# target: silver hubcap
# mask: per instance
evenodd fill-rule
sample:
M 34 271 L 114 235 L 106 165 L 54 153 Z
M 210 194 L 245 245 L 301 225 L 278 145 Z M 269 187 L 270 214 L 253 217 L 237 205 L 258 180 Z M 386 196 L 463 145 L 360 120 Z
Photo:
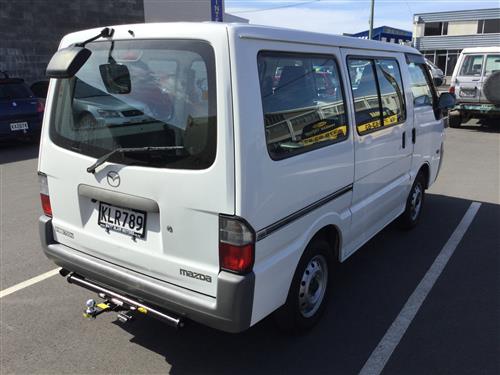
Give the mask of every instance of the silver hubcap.
M 300 312 L 304 317 L 308 318 L 314 315 L 319 308 L 323 300 L 327 286 L 328 274 L 328 269 L 326 259 L 321 255 L 317 255 L 312 258 L 305 269 L 300 282 L 299 299 L 299 306 Z
M 411 203 L 410 201 L 411 207 L 411 219 L 414 220 L 417 218 L 421 209 L 422 201 L 422 188 L 420 184 L 417 184 L 414 189 L 411 198 Z

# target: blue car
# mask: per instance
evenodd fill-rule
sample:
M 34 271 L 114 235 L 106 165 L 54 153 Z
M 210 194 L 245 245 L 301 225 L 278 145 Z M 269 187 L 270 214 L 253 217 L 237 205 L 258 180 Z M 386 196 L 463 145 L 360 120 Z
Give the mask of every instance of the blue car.
M 37 98 L 23 80 L 18 78 L 9 78 L 7 74 L 3 73 L 4 77 L 0 79 L 0 140 L 17 138 L 15 139 L 38 140 L 42 123 L 44 108 L 44 103 L 42 99 Z

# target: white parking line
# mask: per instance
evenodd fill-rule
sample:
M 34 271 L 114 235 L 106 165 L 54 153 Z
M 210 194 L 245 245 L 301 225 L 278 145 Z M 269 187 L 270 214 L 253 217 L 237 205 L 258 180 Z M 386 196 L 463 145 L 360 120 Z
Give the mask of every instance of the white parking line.
M 42 281 L 55 275 L 59 273 L 60 268 L 57 268 L 52 270 L 32 278 L 22 282 L 13 286 L 0 291 L 0 299 L 15 292 L 25 288 Z
M 473 201 L 459 224 L 427 272 L 398 315 L 366 362 L 359 374 L 362 375 L 379 375 L 383 369 L 411 323 L 438 278 L 444 269 L 473 220 L 482 203 L 474 202 Z

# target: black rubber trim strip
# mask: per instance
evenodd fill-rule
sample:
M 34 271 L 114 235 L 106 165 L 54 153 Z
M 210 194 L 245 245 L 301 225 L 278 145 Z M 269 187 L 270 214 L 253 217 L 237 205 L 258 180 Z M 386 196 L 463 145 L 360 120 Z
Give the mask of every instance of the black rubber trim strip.
M 256 241 L 259 241 L 285 226 L 316 209 L 328 203 L 346 193 L 352 190 L 353 186 L 354 185 L 350 184 L 319 200 L 297 211 L 274 223 L 256 232 Z

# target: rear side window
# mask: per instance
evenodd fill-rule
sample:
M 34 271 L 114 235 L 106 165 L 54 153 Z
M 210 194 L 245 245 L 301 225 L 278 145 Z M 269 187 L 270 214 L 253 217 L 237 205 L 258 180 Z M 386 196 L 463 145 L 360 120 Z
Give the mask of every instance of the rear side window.
M 193 40 L 133 40 L 129 41 L 96 42 L 86 45 L 93 53 L 74 78 L 59 80 L 54 98 L 56 109 L 50 125 L 50 138 L 60 146 L 93 157 L 99 157 L 117 148 L 136 148 L 155 147 L 160 149 L 117 154 L 109 160 L 123 164 L 163 168 L 188 169 L 203 169 L 209 167 L 215 159 L 216 149 L 216 106 L 215 61 L 213 49 L 207 42 Z M 130 76 L 131 88 L 129 92 L 109 92 L 102 73 L 102 66 L 120 64 L 126 66 Z
M 414 102 L 415 107 L 429 106 L 434 107 L 434 98 L 430 83 L 425 72 L 426 67 L 422 64 L 415 63 L 411 62 L 408 66 L 410 76 L 411 88 L 413 96 Z
M 466 55 L 463 62 L 459 75 L 462 76 L 480 76 L 482 71 L 483 55 Z
M 332 56 L 303 54 L 265 51 L 258 54 L 258 69 L 264 118 L 267 147 L 270 155 L 274 159 L 280 159 L 322 147 L 345 140 L 348 134 L 347 117 L 345 111 L 345 105 L 337 63 Z
M 348 63 L 351 85 L 355 107 L 356 127 L 359 135 L 364 135 L 382 129 L 386 127 L 404 122 L 406 117 L 404 98 L 401 76 L 397 60 L 390 59 L 348 58 Z
M 487 76 L 493 73 L 500 71 L 500 55 L 488 55 L 486 59 L 485 70 L 485 76 Z
M 8 99 L 6 100 L 15 99 L 20 99 L 33 97 L 31 90 L 23 83 L 0 83 L 0 99 Z

